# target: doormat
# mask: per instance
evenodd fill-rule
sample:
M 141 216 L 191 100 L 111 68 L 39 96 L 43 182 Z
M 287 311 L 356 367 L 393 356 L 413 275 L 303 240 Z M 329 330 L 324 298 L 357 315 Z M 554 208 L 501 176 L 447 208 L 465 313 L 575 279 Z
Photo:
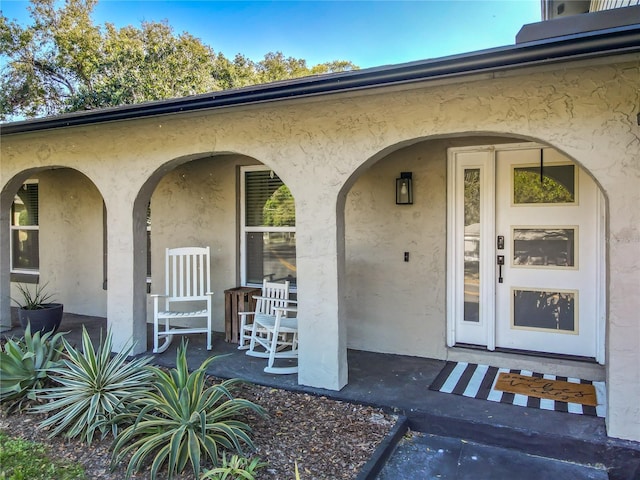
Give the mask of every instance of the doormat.
M 564 401 L 570 403 L 578 403 L 585 405 L 596 407 L 597 403 L 596 392 L 594 386 L 590 383 L 574 383 L 566 381 L 545 379 L 545 378 L 503 372 L 499 374 L 495 385 L 495 389 L 516 394 L 521 394 L 537 398 Z
M 533 408 L 601 417 L 605 418 L 606 408 L 605 383 L 540 373 L 523 370 L 516 370 L 463 362 L 447 362 L 445 366 L 437 376 L 429 388 L 431 390 L 491 401 Z M 573 401 L 565 401 L 556 399 L 542 398 L 533 395 L 501 390 L 495 387 L 500 373 L 512 374 L 582 385 L 592 385 L 596 393 L 596 405 L 587 405 Z

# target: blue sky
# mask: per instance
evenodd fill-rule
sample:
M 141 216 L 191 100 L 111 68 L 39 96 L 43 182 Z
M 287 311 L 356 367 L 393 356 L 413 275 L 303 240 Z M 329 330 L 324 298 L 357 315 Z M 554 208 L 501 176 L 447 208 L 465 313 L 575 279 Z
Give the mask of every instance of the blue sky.
M 256 61 L 270 51 L 281 51 L 286 56 L 306 59 L 309 65 L 335 60 L 349 60 L 363 68 L 434 58 L 513 44 L 517 33 L 524 24 L 540 21 L 540 0 L 496 0 L 348 1 L 231 1 L 223 2 L 208 0 L 191 1 L 183 0 L 156 1 L 152 0 L 100 0 L 94 11 L 95 24 L 112 23 L 119 27 L 129 25 L 140 26 L 140 22 L 167 20 L 177 33 L 187 31 L 231 59 L 239 52 Z M 25 24 L 29 23 L 26 0 L 1 0 L 2 15 Z

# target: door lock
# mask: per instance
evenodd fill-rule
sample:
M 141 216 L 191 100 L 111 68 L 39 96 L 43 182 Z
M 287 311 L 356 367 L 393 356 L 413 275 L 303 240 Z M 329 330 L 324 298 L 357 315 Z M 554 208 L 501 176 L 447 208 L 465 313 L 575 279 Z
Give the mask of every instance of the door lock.
M 498 255 L 497 258 L 497 263 L 499 270 L 498 283 L 503 283 L 502 269 L 505 263 L 505 259 L 504 255 Z
M 498 237 L 497 235 L 497 249 L 499 250 L 503 250 L 505 247 L 505 240 L 503 235 L 499 235 Z

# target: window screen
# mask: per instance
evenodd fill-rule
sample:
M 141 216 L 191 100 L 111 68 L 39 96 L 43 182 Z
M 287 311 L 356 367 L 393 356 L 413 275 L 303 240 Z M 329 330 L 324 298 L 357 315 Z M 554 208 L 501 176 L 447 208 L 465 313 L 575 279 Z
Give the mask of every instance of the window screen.
M 12 264 L 11 266 L 12 270 L 17 271 L 37 272 L 39 267 L 39 252 L 38 183 L 27 183 L 22 186 L 14 198 L 11 213 L 11 245 L 12 253 L 11 260 Z

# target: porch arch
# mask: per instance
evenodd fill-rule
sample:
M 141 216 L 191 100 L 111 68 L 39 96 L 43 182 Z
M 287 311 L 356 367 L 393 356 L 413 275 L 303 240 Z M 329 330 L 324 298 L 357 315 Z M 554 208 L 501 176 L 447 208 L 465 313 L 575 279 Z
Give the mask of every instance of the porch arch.
M 110 300 L 119 305 L 123 303 L 121 296 L 127 294 L 133 312 L 129 317 L 127 328 L 140 345 L 146 345 L 146 325 L 151 319 L 145 278 L 151 273 L 151 292 L 158 293 L 162 290 L 164 271 L 164 248 L 199 244 L 211 246 L 213 305 L 214 316 L 213 321 L 214 331 L 224 331 L 224 290 L 239 285 L 237 221 L 237 174 L 239 167 L 247 165 L 264 165 L 269 168 L 268 164 L 246 154 L 232 151 L 210 151 L 179 156 L 163 163 L 148 176 L 137 190 L 131 209 L 131 216 L 127 216 L 132 233 L 131 241 L 133 254 L 129 260 L 119 260 L 115 268 L 122 268 L 122 262 L 130 262 L 130 288 L 110 292 Z M 151 272 L 147 272 L 147 208 L 150 204 L 151 217 Z M 109 319 L 119 322 L 120 315 Z M 112 252 L 117 256 L 122 257 L 123 252 Z
M 103 289 L 104 274 L 102 245 L 105 232 L 103 196 L 99 188 L 86 172 L 63 165 L 45 165 L 19 171 L 4 185 L 0 194 L 0 297 L 2 328 L 9 328 L 11 320 L 11 242 L 10 238 L 11 210 L 15 195 L 27 179 L 37 179 L 38 183 L 40 261 L 37 275 L 31 280 L 49 284 L 49 290 L 57 301 L 64 304 L 66 312 L 95 316 L 104 316 L 106 305 L 106 293 Z M 12 279 L 17 282 L 28 280 L 27 275 Z
M 385 148 L 362 162 L 344 183 L 340 192 L 336 213 L 338 224 L 344 222 L 346 250 L 339 260 L 344 266 L 345 275 L 339 278 L 342 319 L 347 325 L 347 344 L 349 348 L 432 357 L 443 359 L 447 358 L 445 325 L 446 229 L 446 150 L 451 147 L 533 142 L 554 148 L 570 158 L 595 180 L 607 203 L 606 193 L 598 181 L 583 163 L 550 143 L 519 134 L 498 132 L 455 132 L 403 140 Z M 395 205 L 395 180 L 402 171 L 413 171 L 414 194 L 415 204 L 410 206 Z M 426 315 L 441 326 L 434 330 L 422 331 L 399 319 Z M 392 317 L 405 333 L 385 330 L 385 322 Z M 377 320 L 370 324 L 358 319 L 358 315 Z M 401 309 L 389 308 L 389 296 L 394 298 L 393 304 Z M 432 345 L 425 354 L 425 342 Z M 437 347 L 433 343 L 432 335 L 437 337 Z M 407 262 L 403 260 L 405 252 L 409 253 Z M 433 295 L 428 303 L 425 295 Z M 376 330 L 380 341 L 374 340 Z M 424 272 L 438 272 L 432 276 Z M 369 336 L 369 340 L 362 340 L 362 336 Z
M 622 173 L 602 165 L 603 159 L 608 158 L 607 152 L 594 148 L 592 144 L 568 144 L 556 139 L 506 132 L 464 131 L 404 139 L 383 149 L 366 159 L 354 169 L 341 188 L 336 209 L 337 223 L 343 222 L 345 231 L 345 254 L 340 257 L 345 275 L 340 277 L 341 307 L 340 323 L 346 323 L 347 347 L 393 353 L 399 353 L 380 345 L 373 347 L 355 343 L 353 337 L 369 326 L 354 327 L 355 314 L 366 316 L 370 312 L 362 310 L 362 295 L 366 288 L 355 289 L 353 283 L 362 278 L 371 279 L 376 273 L 366 272 L 356 275 L 348 262 L 362 261 L 362 256 L 354 258 L 354 247 L 349 243 L 354 229 L 351 219 L 356 216 L 362 221 L 361 210 L 357 215 L 350 211 L 374 195 L 390 212 L 389 217 L 395 224 L 381 219 L 374 226 L 386 225 L 397 235 L 407 234 L 415 224 L 424 220 L 417 207 L 426 195 L 432 195 L 424 175 L 415 170 L 420 148 L 441 144 L 441 162 L 446 163 L 446 147 L 474 145 L 480 143 L 534 142 L 554 148 L 573 161 L 593 179 L 603 196 L 606 220 L 605 231 L 605 280 L 602 287 L 607 305 L 604 336 L 607 355 L 605 368 L 602 373 L 606 379 L 609 398 L 609 410 L 607 422 L 614 430 L 619 428 L 622 415 L 615 406 L 624 404 L 624 396 L 634 395 L 636 386 L 625 384 L 619 374 L 615 373 L 616 366 L 629 361 L 619 349 L 624 330 L 611 314 L 612 309 L 624 315 L 623 297 L 613 293 L 611 269 L 620 270 L 622 254 L 612 251 L 613 244 L 631 245 L 634 229 L 629 227 L 628 215 L 622 210 L 616 211 L 619 218 L 613 222 L 625 228 L 617 234 L 612 234 L 611 224 L 616 214 L 612 208 L 612 196 L 617 204 L 629 204 L 629 194 L 633 197 L 635 190 L 621 191 L 612 188 Z M 411 245 L 415 238 L 410 237 L 405 251 L 403 245 L 386 243 L 379 238 L 375 239 L 386 249 L 395 248 L 393 263 L 399 282 L 407 279 L 400 269 L 411 265 L 416 260 L 423 260 L 425 267 L 438 266 L 438 258 L 417 259 Z M 402 171 L 413 171 L 415 205 L 408 207 L 394 205 L 394 180 Z M 444 328 L 439 331 L 424 332 L 418 342 L 435 333 L 442 348 L 433 350 L 436 358 L 447 359 Z M 629 283 L 622 289 L 629 291 L 634 285 L 630 268 L 625 268 L 629 273 L 621 276 Z M 443 183 L 446 177 L 446 169 L 433 173 Z M 410 262 L 404 265 L 402 255 L 406 250 L 410 251 Z M 436 310 L 430 314 L 441 317 L 443 326 L 445 312 Z M 442 241 L 438 255 L 444 256 L 446 244 Z M 413 158 L 397 158 L 399 153 L 408 152 Z M 380 213 L 380 207 L 371 210 L 371 218 Z M 441 192 L 441 207 L 446 206 L 445 198 Z M 420 337 L 414 329 L 408 337 Z M 408 298 L 394 299 L 399 305 Z M 356 312 L 349 306 L 356 304 L 360 310 Z M 370 310 L 375 310 L 381 305 L 373 303 Z M 362 237 L 364 231 L 359 224 L 358 229 Z M 379 325 L 373 325 L 373 330 L 381 327 L 382 320 Z M 439 271 L 444 272 L 444 260 Z M 403 352 L 414 356 L 415 351 Z M 431 285 L 430 289 L 440 289 Z M 635 286 L 638 286 L 636 273 Z M 621 281 L 615 281 L 621 287 Z

